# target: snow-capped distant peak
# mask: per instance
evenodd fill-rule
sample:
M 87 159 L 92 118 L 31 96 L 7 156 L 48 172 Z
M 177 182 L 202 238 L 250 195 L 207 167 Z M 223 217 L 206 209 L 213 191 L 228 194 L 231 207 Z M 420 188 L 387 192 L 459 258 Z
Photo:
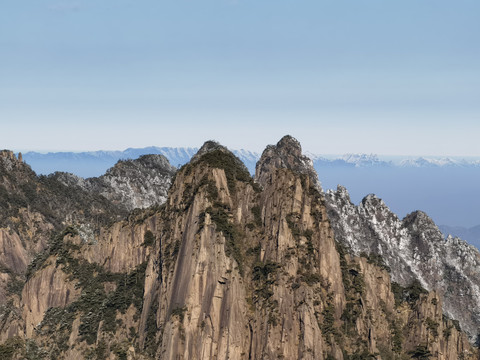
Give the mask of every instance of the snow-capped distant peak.
M 454 159 L 447 157 L 440 158 L 428 157 L 418 157 L 418 158 L 402 160 L 399 164 L 399 166 L 404 167 L 418 167 L 416 168 L 425 167 L 446 167 L 455 166 L 464 167 L 473 166 L 475 167 L 480 166 L 480 161 L 470 161 L 463 159 Z
M 355 166 L 369 166 L 374 165 L 381 162 L 381 161 L 376 154 L 346 154 L 342 156 L 343 160 L 348 163 L 355 164 Z

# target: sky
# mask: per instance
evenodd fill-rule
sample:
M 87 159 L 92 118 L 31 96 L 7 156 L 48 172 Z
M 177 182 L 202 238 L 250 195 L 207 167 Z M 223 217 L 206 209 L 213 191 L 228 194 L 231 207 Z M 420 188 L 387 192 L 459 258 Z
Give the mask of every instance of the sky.
M 370 153 L 398 155 L 480 156 L 478 138 L 480 131 L 480 2 L 476 0 L 405 0 L 399 1 L 367 0 L 3 0 L 0 16 L 0 148 L 43 151 L 120 150 L 130 147 L 161 146 L 200 146 L 205 140 L 214 139 L 234 149 L 243 148 L 258 151 L 288 133 L 300 140 L 305 150 L 318 154 Z

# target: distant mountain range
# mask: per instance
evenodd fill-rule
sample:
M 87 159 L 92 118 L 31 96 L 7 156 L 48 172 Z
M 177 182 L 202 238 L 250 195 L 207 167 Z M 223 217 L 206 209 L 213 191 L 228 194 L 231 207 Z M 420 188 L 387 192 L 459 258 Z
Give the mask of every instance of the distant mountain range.
M 124 160 L 135 159 L 143 155 L 156 154 L 165 156 L 169 161 L 171 165 L 176 166 L 182 165 L 188 162 L 198 149 L 192 148 L 147 147 L 145 148 L 129 148 L 123 151 L 101 151 L 79 152 L 51 152 L 47 153 L 29 152 L 23 154 L 23 158 L 32 168 L 37 173 L 46 175 L 57 171 L 68 172 L 84 178 L 96 177 L 104 174 L 106 170 L 110 168 L 116 164 L 118 160 Z
M 51 152 L 47 153 L 31 152 L 24 153 L 23 157 L 38 174 L 48 174 L 58 171 L 70 172 L 85 178 L 102 175 L 106 170 L 114 165 L 119 160 L 135 159 L 143 155 L 152 154 L 164 155 L 172 165 L 178 167 L 188 162 L 199 149 L 186 147 L 158 147 L 153 146 L 142 148 L 129 148 L 123 151 L 103 151 L 77 152 Z M 389 157 L 372 154 L 321 155 L 305 152 L 312 159 L 315 167 L 390 167 L 413 168 L 436 168 L 447 167 L 480 168 L 480 158 L 432 157 Z M 259 153 L 241 149 L 231 151 L 243 161 L 252 174 L 255 170 L 255 165 L 260 157 Z
M 445 236 L 451 235 L 462 239 L 479 248 L 480 248 L 480 225 L 475 226 L 470 228 L 460 227 L 459 226 L 453 227 L 455 226 L 438 225 L 439 228 Z
M 317 166 L 336 166 L 359 167 L 389 167 L 412 168 L 453 167 L 476 168 L 480 168 L 480 159 L 474 158 L 467 159 L 463 158 L 439 157 L 405 157 L 397 156 L 393 157 L 381 156 L 374 154 L 346 154 L 332 158 L 332 156 L 328 157 L 312 154 L 308 154 Z

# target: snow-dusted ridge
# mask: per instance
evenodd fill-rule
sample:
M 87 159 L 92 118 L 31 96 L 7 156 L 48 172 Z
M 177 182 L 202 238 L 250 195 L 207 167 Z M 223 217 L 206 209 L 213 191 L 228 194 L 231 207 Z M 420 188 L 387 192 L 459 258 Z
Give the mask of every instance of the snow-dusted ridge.
M 406 286 L 414 279 L 418 279 L 427 290 L 437 290 L 444 298 L 444 311 L 459 322 L 471 338 L 475 337 L 480 326 L 480 253 L 475 247 L 458 238 L 444 236 L 428 215 L 420 211 L 413 212 L 401 220 L 390 210 L 382 200 L 373 195 L 366 196 L 358 206 L 352 204 L 347 190 L 340 185 L 336 191 L 330 190 L 325 193 L 328 212 L 336 239 L 347 246 L 356 255 L 363 253 L 380 255 L 391 270 L 392 280 Z
M 50 175 L 65 185 L 71 187 L 77 186 L 90 193 L 102 195 L 116 205 L 124 208 L 128 211 L 138 208 L 145 208 L 155 205 L 163 204 L 166 201 L 171 182 L 176 170 L 168 161 L 166 157 L 162 155 L 144 155 L 134 160 L 127 160 L 119 161 L 102 176 L 84 179 L 75 175 L 70 173 L 58 172 Z
M 441 158 L 418 157 L 414 159 L 406 159 L 399 162 L 398 166 L 403 167 L 416 167 L 418 168 L 423 167 L 465 167 L 480 167 L 480 160 L 455 159 L 447 157 Z

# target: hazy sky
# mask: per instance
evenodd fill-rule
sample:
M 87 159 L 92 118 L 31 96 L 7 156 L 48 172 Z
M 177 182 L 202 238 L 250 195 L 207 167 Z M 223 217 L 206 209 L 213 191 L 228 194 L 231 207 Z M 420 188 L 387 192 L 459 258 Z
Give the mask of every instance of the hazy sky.
M 3 0 L 0 15 L 0 147 L 18 150 L 74 150 L 117 149 L 148 146 L 200 146 L 205 140 L 213 138 L 230 147 L 260 150 L 288 132 L 298 138 L 306 150 L 318 153 L 372 152 L 381 154 L 480 155 L 480 0 L 407 0 L 397 1 L 375 0 L 89 0 Z

